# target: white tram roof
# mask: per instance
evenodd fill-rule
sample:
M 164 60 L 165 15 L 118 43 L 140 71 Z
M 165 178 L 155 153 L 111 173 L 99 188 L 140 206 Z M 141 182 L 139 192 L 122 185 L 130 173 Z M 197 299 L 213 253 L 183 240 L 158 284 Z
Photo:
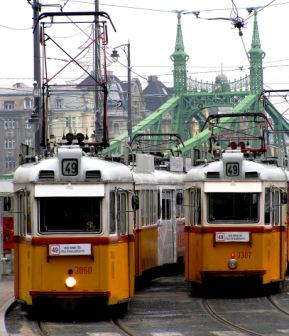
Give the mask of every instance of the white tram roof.
M 25 164 L 17 168 L 14 174 L 13 182 L 17 184 L 30 183 L 36 183 L 40 182 L 47 183 L 70 183 L 93 183 L 97 182 L 102 183 L 110 182 L 131 183 L 133 182 L 133 178 L 131 170 L 126 165 L 116 162 L 108 161 L 95 157 L 78 155 L 79 173 L 77 176 L 63 176 L 62 173 L 61 157 L 58 156 L 50 158 L 43 159 L 38 162 Z M 93 171 L 100 172 L 100 177 L 97 181 L 92 179 L 88 179 L 86 175 L 87 172 L 95 172 Z M 53 179 L 40 179 L 41 171 L 46 172 L 51 172 L 54 177 Z M 68 150 L 64 158 L 70 158 Z
M 155 170 L 154 173 L 155 176 L 158 184 L 163 184 L 163 185 L 167 184 L 172 185 L 180 185 L 184 184 L 184 179 L 186 174 L 181 172 L 174 172 L 163 170 Z
M 273 164 L 264 163 L 251 161 L 244 158 L 242 153 L 223 153 L 222 158 L 218 161 L 211 162 L 198 166 L 196 166 L 190 169 L 185 178 L 185 181 L 196 181 L 223 180 L 239 180 L 246 181 L 250 180 L 267 181 L 286 181 L 287 179 L 285 172 L 283 169 Z M 226 171 L 226 165 L 232 163 L 230 164 L 239 163 L 239 176 L 227 176 Z M 210 178 L 208 177 L 210 174 Z
M 156 178 L 154 174 L 155 173 L 149 172 L 151 173 L 140 173 L 133 171 L 133 177 L 134 181 L 137 185 L 144 184 L 155 184 L 156 186 L 157 182 Z
M 12 177 L 9 179 L 1 179 L 0 177 L 0 196 L 6 196 L 12 193 L 13 193 L 14 190 L 12 181 Z
M 173 172 L 165 170 L 159 170 L 155 169 L 154 171 L 146 173 L 144 172 L 141 173 L 133 171 L 133 174 L 134 182 L 139 185 L 142 184 L 146 184 L 165 185 L 180 185 L 184 184 L 184 179 L 185 173 L 181 173 Z

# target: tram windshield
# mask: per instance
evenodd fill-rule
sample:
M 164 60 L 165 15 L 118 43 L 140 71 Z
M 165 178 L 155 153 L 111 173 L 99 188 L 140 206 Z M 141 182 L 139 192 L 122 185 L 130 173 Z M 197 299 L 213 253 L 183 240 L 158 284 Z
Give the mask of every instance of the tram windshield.
M 52 233 L 50 232 L 58 233 L 62 232 L 77 233 L 97 233 L 101 232 L 101 199 L 94 197 L 50 197 L 46 198 L 39 198 L 38 203 L 39 207 L 40 233 Z
M 259 213 L 258 209 L 259 199 L 259 193 L 207 193 L 208 207 L 208 222 L 216 224 L 229 223 L 241 224 L 248 223 L 254 223 L 258 222 Z

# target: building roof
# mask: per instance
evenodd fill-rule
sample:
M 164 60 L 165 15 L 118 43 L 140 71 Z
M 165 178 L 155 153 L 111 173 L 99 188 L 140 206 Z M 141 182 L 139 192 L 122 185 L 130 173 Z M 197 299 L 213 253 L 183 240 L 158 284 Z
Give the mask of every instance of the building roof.
M 172 93 L 173 89 L 171 88 L 166 87 L 162 82 L 158 80 L 158 77 L 154 75 L 155 76 L 149 76 L 148 80 L 148 84 L 147 86 L 143 91 L 145 101 L 147 110 L 151 111 L 155 111 L 172 96 Z

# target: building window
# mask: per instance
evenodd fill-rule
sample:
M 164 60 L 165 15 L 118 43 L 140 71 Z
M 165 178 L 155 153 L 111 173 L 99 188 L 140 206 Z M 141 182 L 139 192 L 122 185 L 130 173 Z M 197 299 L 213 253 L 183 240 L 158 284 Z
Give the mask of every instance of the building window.
M 4 110 L 13 110 L 14 108 L 14 101 L 4 101 Z
M 30 147 L 32 147 L 32 138 L 26 138 L 25 140 L 25 144 L 29 146 Z
M 119 134 L 119 124 L 118 123 L 114 123 L 113 126 L 113 132 L 117 134 L 118 132 Z
M 72 128 L 76 128 L 76 117 L 72 117 L 71 120 L 71 126 Z
M 13 139 L 5 139 L 5 149 L 15 149 L 15 140 Z
M 32 99 L 27 97 L 24 99 L 24 109 L 31 109 L 32 107 Z
M 76 117 L 65 117 L 65 127 L 68 128 L 76 128 Z
M 14 169 L 16 167 L 16 163 L 14 159 L 14 158 L 9 157 L 5 159 L 5 165 L 6 169 Z
M 56 98 L 55 101 L 55 107 L 56 109 L 60 109 L 63 108 L 63 99 L 61 98 Z
M 25 129 L 31 129 L 31 124 L 29 123 L 29 119 L 26 119 L 25 122 Z
M 10 119 L 6 120 L 4 120 L 4 129 L 15 129 L 16 122 L 14 121 L 16 120 Z

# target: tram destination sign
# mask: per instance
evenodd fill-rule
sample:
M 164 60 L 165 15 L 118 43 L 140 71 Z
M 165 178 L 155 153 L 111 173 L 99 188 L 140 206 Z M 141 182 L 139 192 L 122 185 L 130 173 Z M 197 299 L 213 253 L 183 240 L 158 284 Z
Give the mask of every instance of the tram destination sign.
M 248 232 L 216 232 L 215 235 L 215 242 L 249 242 L 250 240 L 250 233 Z
M 49 256 L 63 256 L 82 255 L 91 255 L 91 244 L 49 244 Z

